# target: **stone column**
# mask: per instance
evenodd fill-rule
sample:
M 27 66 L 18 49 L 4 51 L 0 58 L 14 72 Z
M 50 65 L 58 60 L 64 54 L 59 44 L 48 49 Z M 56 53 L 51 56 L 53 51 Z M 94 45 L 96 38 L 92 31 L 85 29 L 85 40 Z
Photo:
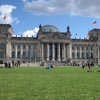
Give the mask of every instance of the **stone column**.
M 58 45 L 58 49 L 57 47 L 58 51 L 58 61 L 61 61 L 60 52 L 60 42 Z
M 77 60 L 77 47 L 75 47 L 75 57 Z
M 33 43 L 32 48 L 32 62 L 35 62 L 35 45 Z
M 47 47 L 47 61 L 51 60 L 49 59 L 50 55 L 50 46 L 48 42 Z
M 72 58 L 72 43 L 70 43 L 69 46 L 69 54 L 70 52 L 69 56 L 71 60 Z
M 11 57 L 12 54 L 12 52 L 11 41 L 9 40 L 7 40 L 6 47 L 6 59 L 7 61 L 11 60 L 12 55 Z
M 53 42 L 52 47 L 52 60 L 55 61 L 55 44 Z
M 99 46 L 98 49 L 98 60 L 100 58 L 99 55 Z
M 62 55 L 63 53 L 63 61 L 66 61 L 66 53 L 65 42 L 63 45 Z
M 100 65 L 100 47 L 98 45 L 98 65 Z
M 31 44 L 31 55 L 30 56 L 31 58 L 30 59 L 32 63 L 33 52 L 33 48 Z
M 26 56 L 28 60 L 28 45 L 26 45 Z
M 29 60 L 31 63 L 31 44 L 29 49 L 28 47 L 29 56 Z
M 87 56 L 86 51 L 86 46 L 85 48 L 85 52 L 84 50 L 85 56 L 85 60 L 86 58 L 86 54 Z
M 17 44 L 15 47 L 15 57 L 17 60 Z
M 44 61 L 44 44 L 42 44 L 42 61 Z
M 23 45 L 21 45 L 21 60 L 23 57 Z
M 82 58 L 82 46 L 80 46 L 80 58 Z

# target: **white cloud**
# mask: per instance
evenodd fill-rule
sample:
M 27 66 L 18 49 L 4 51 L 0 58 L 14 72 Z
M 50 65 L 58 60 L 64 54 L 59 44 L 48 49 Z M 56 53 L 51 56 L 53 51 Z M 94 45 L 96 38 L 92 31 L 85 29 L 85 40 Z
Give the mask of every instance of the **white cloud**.
M 23 36 L 26 37 L 33 37 L 31 36 L 36 37 L 37 35 L 37 33 L 39 29 L 40 28 L 36 27 L 32 30 L 28 30 L 23 33 Z
M 30 0 L 32 1 L 28 0 L 23 0 L 25 9 L 28 11 L 29 11 L 35 14 L 48 14 L 46 15 L 51 14 L 65 14 L 65 13 L 73 15 L 78 15 L 87 16 L 96 17 L 100 17 L 100 11 L 99 13 L 100 9 L 100 5 L 99 7 L 100 3 L 100 0 L 96 0 L 92 1 L 88 0 Z
M 20 22 L 18 18 L 14 18 L 14 22 L 16 22 L 16 24 L 19 24 Z
M 12 12 L 17 8 L 15 6 L 11 5 L 1 5 L 0 8 L 0 23 L 5 23 L 10 24 L 14 22 L 16 22 L 16 24 L 20 22 L 19 21 L 18 18 L 13 18 L 12 16 Z M 4 16 L 6 16 L 5 20 L 4 21 Z

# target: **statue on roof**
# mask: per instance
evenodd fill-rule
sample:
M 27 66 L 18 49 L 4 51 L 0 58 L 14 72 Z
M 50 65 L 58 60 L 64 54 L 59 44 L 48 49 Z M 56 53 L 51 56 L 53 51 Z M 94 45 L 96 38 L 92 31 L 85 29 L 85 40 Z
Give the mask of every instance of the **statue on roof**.
M 70 33 L 70 28 L 71 27 L 67 26 L 67 33 Z

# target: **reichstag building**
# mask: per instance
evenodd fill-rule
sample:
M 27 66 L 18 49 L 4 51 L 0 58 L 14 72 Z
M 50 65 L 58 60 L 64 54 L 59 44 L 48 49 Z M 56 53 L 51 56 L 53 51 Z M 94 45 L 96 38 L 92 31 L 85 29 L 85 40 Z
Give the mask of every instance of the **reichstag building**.
M 59 29 L 52 25 L 43 25 L 45 26 L 39 25 L 39 30 L 37 34 L 37 37 L 27 37 L 19 36 L 21 37 L 15 36 L 14 38 L 12 28 L 13 27 L 9 24 L 0 24 L 0 63 L 6 63 L 4 62 L 9 61 L 14 62 L 19 61 L 22 63 L 37 63 L 42 64 L 40 63 L 48 64 L 46 63 L 60 64 L 67 64 L 65 65 L 72 64 L 77 64 L 89 62 L 92 62 L 96 64 L 100 64 L 100 29 L 94 29 L 89 31 L 87 35 L 88 35 L 88 38 L 84 39 L 75 39 L 71 38 L 71 33 L 69 25 L 68 28 L 67 26 L 65 32 L 60 32 Z

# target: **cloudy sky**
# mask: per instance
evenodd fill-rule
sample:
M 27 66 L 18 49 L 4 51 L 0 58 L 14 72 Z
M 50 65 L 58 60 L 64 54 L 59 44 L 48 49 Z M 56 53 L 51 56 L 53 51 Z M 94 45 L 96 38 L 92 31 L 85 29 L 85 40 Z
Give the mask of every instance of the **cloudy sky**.
M 88 0 L 0 0 L 0 23 L 7 23 L 11 24 L 16 35 L 32 36 L 32 35 L 36 36 L 36 32 L 37 34 L 39 24 L 46 25 L 46 24 L 55 25 L 61 31 L 66 31 L 67 24 L 68 25 L 69 25 L 73 38 L 77 32 L 78 36 L 78 37 L 82 37 L 82 38 L 87 34 L 89 30 L 93 29 L 93 28 L 100 28 L 100 0 L 96 0 L 92 1 Z M 94 21 L 98 22 L 96 23 L 98 24 L 94 27 L 93 24 Z M 4 21 L 4 16 L 6 16 L 6 18 Z

